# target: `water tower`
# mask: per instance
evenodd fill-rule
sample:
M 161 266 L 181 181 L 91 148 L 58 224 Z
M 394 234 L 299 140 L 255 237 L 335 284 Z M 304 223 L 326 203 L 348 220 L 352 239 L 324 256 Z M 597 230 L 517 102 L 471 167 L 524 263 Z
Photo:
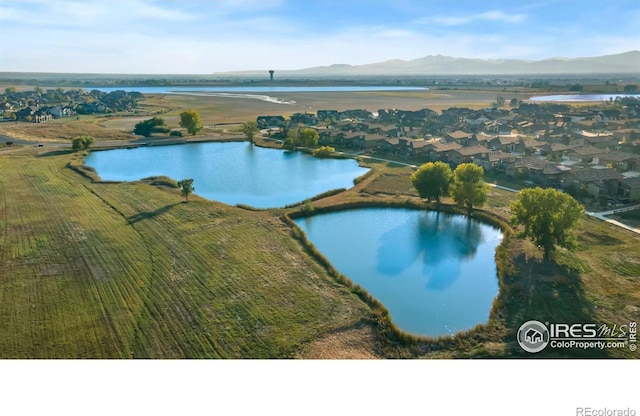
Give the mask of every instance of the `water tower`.
M 270 81 L 273 81 L 274 73 L 276 71 L 272 70 L 267 71 L 269 72 L 270 76 Z

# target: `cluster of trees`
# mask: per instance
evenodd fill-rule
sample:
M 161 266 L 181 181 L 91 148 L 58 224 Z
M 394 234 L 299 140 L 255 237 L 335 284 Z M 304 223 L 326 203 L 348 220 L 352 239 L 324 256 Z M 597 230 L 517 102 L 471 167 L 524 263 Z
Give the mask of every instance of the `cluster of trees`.
M 576 245 L 574 231 L 580 219 L 584 214 L 584 209 L 571 195 L 552 188 L 545 189 L 537 187 L 519 191 L 517 198 L 511 205 L 511 214 L 510 221 L 513 226 L 520 227 L 519 236 L 529 239 L 544 251 L 544 260 L 549 260 L 552 251 L 557 247 L 572 248 Z M 483 178 L 483 168 L 472 163 L 460 164 L 453 172 L 447 163 L 440 162 L 429 162 L 421 166 L 411 177 L 411 181 L 420 196 L 430 202 L 434 201 L 439 205 L 442 197 L 450 195 L 455 203 L 466 207 L 470 217 L 474 206 L 481 206 L 485 203 L 489 189 Z
M 312 147 L 317 145 L 319 138 L 318 132 L 314 129 L 310 128 L 299 127 L 294 129 L 290 129 L 287 135 L 287 137 L 283 144 L 283 148 L 290 150 L 295 150 L 296 146 L 308 147 Z
M 137 123 L 134 127 L 133 133 L 137 135 L 141 135 L 145 137 L 150 137 L 154 133 L 167 133 L 171 130 L 167 125 L 164 119 L 157 116 L 147 120 Z
M 434 200 L 439 205 L 442 197 L 447 195 L 451 196 L 455 203 L 466 208 L 470 216 L 474 206 L 482 206 L 486 199 L 490 187 L 484 182 L 484 173 L 483 168 L 472 163 L 459 164 L 453 172 L 447 163 L 437 161 L 424 164 L 411 176 L 411 181 L 420 196 L 428 201 Z
M 505 97 L 499 96 L 495 99 L 497 100 L 491 104 L 495 108 L 504 106 L 506 103 Z M 512 107 L 516 107 L 520 105 L 522 101 L 520 99 L 513 97 L 509 102 L 509 106 Z
M 181 132 L 176 130 L 172 131 L 168 126 L 162 117 L 155 116 L 153 118 L 137 123 L 134 127 L 133 133 L 137 135 L 141 135 L 145 137 L 149 137 L 156 133 L 170 133 L 171 136 L 182 136 Z M 193 110 L 188 110 L 180 114 L 180 126 L 186 129 L 190 134 L 194 135 L 203 129 L 202 121 L 198 113 Z

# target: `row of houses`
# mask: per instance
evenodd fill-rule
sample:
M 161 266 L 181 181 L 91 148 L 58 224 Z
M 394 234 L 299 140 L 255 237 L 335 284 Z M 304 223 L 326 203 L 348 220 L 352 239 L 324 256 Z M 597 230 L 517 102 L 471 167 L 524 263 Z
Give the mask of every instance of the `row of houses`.
M 15 112 L 14 112 L 16 120 L 38 123 L 46 122 L 56 118 L 68 117 L 75 114 L 73 108 L 69 107 L 54 106 L 52 107 L 37 107 L 39 108 L 26 107 Z
M 302 126 L 317 129 L 319 136 L 319 145 L 329 145 L 351 151 L 392 155 L 420 161 L 442 161 L 454 166 L 468 162 L 478 164 L 486 170 L 501 173 L 513 178 L 556 187 L 577 187 L 592 197 L 606 197 L 623 202 L 640 201 L 640 144 L 640 100 L 631 99 L 621 108 L 576 110 L 565 104 L 547 104 L 523 103 L 510 110 L 495 108 L 476 110 L 455 107 L 444 110 L 439 114 L 429 109 L 406 111 L 396 109 L 380 110 L 374 113 L 363 110 L 320 110 L 316 113 L 297 113 L 286 119 L 281 116 L 264 116 L 258 118 L 259 128 L 278 128 L 286 134 L 287 129 Z
M 21 121 L 40 123 L 56 118 L 68 117 L 77 114 L 106 113 L 116 111 L 130 111 L 137 106 L 137 102 L 144 97 L 140 92 L 129 92 L 122 90 L 118 90 L 107 93 L 96 90 L 86 91 L 79 89 L 65 91 L 61 89 L 49 90 L 45 92 L 38 88 L 31 91 L 15 91 L 11 88 L 7 88 L 4 94 L 0 94 L 0 116 L 7 117 Z

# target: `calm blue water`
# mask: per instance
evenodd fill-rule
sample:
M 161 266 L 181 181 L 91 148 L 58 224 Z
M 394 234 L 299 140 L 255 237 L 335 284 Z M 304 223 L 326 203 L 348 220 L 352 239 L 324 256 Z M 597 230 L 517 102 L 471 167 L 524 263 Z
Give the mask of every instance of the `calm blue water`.
M 365 208 L 316 215 L 296 220 L 309 239 L 339 271 L 364 288 L 387 307 L 394 322 L 400 329 L 413 334 L 430 336 L 451 335 L 487 322 L 494 298 L 499 293 L 494 251 L 503 238 L 500 230 L 463 216 L 426 211 L 392 208 Z
M 378 86 L 299 86 L 295 87 L 279 86 L 233 86 L 227 87 L 205 86 L 200 87 L 196 86 L 187 87 L 169 86 L 135 87 L 128 86 L 124 87 L 85 87 L 84 89 L 88 91 L 95 89 L 106 93 L 118 90 L 122 90 L 130 92 L 136 91 L 141 93 L 154 94 L 179 93 L 196 92 L 215 92 L 236 93 L 255 92 L 266 93 L 283 92 L 287 93 L 300 92 L 355 92 L 378 91 L 396 91 L 429 90 L 425 87 Z
M 618 97 L 633 97 L 640 98 L 640 94 L 573 94 L 569 95 L 556 95 L 540 96 L 530 97 L 530 101 L 547 102 L 594 102 L 607 101 L 611 99 L 615 100 Z
M 353 187 L 353 179 L 366 173 L 368 169 L 359 167 L 356 161 L 351 159 L 320 159 L 298 152 L 290 152 L 253 146 L 247 142 L 228 143 L 199 143 L 180 145 L 145 147 L 92 152 L 86 157 L 85 164 L 95 168 L 102 180 L 133 181 L 152 176 L 166 175 L 177 180 L 188 178 L 194 178 L 195 193 L 205 198 L 233 205 L 240 203 L 260 208 L 279 207 L 301 201 L 332 189 Z

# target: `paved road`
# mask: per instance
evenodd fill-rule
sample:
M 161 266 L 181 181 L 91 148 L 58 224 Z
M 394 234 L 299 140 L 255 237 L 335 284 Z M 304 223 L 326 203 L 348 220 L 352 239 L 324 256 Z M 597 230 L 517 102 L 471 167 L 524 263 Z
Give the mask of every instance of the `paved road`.
M 397 164 L 403 166 L 408 166 L 417 169 L 418 167 L 417 165 L 400 162 L 398 161 L 381 158 L 369 156 L 362 154 L 357 153 L 335 152 L 342 155 L 357 157 L 365 159 L 369 159 L 374 160 Z
M 6 143 L 8 142 L 12 142 L 17 145 L 33 145 L 37 143 L 33 141 L 28 141 L 16 139 L 9 137 L 1 135 L 0 136 L 0 142 Z
M 607 211 L 599 212 L 591 212 L 587 211 L 586 214 L 592 217 L 631 231 L 637 234 L 640 234 L 640 228 L 635 228 L 620 222 L 613 219 L 607 218 L 607 216 L 619 213 L 633 210 L 640 209 L 640 205 L 635 205 L 627 207 Z

